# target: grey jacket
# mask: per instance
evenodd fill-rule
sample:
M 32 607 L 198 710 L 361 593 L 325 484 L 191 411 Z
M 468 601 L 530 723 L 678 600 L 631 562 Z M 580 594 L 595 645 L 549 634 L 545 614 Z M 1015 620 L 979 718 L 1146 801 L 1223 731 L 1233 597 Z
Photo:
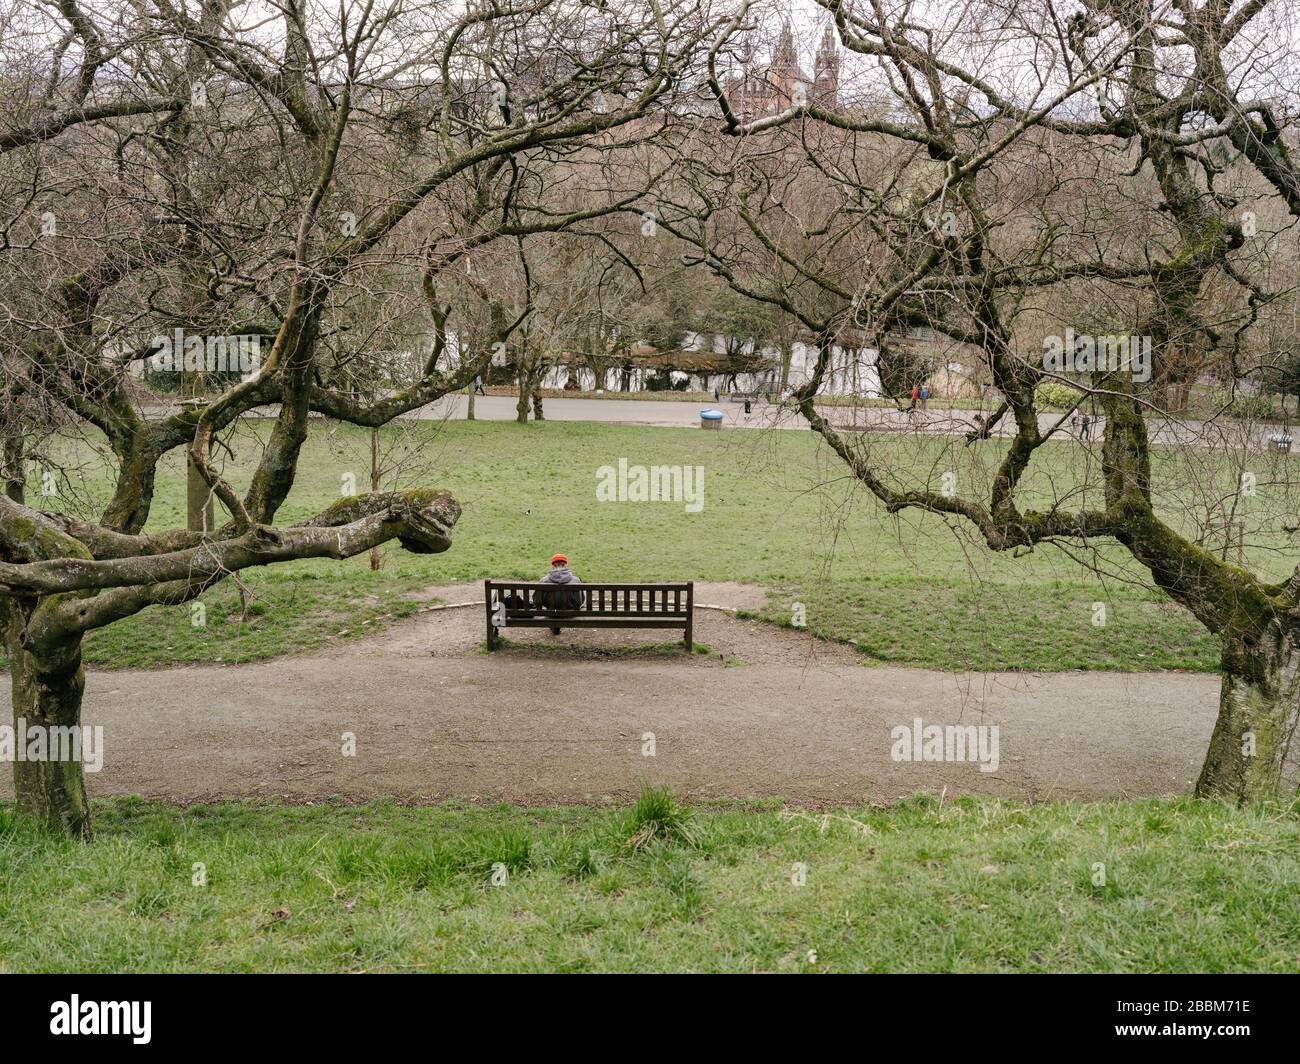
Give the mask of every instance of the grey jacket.
M 585 603 L 585 595 L 580 592 L 555 593 L 538 592 L 538 604 L 541 608 L 562 609 L 580 609 Z M 541 583 L 564 585 L 581 584 L 581 580 L 570 570 L 553 568 L 540 578 Z

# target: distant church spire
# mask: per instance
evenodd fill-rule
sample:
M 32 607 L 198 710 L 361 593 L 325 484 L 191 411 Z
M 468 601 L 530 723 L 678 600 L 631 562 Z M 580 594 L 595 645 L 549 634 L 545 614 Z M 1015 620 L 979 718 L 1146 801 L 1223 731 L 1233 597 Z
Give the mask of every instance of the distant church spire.
M 838 104 L 839 92 L 840 57 L 832 24 L 827 23 L 816 54 L 814 70 L 814 86 L 813 90 L 816 100 L 824 106 L 833 108 Z
M 784 22 L 777 46 L 773 55 L 772 66 L 775 69 L 783 70 L 797 68 L 797 57 L 790 22 Z
M 800 70 L 791 26 L 787 21 L 783 26 L 772 60 L 768 75 L 770 81 L 777 94 L 773 109 L 785 109 L 795 97 L 798 85 L 807 86 L 806 76 Z

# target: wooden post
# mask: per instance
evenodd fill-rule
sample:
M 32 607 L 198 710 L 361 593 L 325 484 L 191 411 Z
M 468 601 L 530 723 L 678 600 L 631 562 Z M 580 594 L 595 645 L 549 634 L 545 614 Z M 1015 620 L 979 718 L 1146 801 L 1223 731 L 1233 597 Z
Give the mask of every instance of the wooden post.
M 484 586 L 487 633 L 487 647 L 488 651 L 493 651 L 495 644 L 495 636 L 496 632 L 493 622 L 493 616 L 491 592 L 491 580 L 484 580 Z
M 687 615 L 684 640 L 687 654 L 689 656 L 693 655 L 693 581 L 687 583 Z

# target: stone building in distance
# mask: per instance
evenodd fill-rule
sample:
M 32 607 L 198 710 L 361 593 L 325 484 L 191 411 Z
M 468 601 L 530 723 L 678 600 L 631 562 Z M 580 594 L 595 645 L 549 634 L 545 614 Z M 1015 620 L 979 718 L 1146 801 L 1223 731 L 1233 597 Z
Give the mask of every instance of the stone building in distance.
M 727 95 L 733 110 L 744 120 L 780 113 L 799 103 L 808 103 L 831 111 L 840 107 L 840 53 L 832 25 L 826 24 L 816 51 L 812 77 L 801 67 L 791 27 L 787 22 L 782 29 L 768 66 L 758 69 L 747 69 L 727 84 Z

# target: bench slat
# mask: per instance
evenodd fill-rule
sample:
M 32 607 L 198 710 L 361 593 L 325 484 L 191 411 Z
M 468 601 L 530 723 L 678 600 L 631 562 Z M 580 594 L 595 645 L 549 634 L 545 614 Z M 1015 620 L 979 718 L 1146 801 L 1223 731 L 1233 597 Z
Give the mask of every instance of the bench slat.
M 587 610 L 581 609 L 533 607 L 523 609 L 507 608 L 505 612 L 506 618 L 511 621 L 522 617 L 535 616 L 555 616 L 561 619 L 577 617 L 612 619 L 623 617 L 635 618 L 640 617 L 660 617 L 681 620 L 688 616 L 686 608 L 671 610 L 658 610 L 629 608 L 625 609 L 620 606 L 616 608 Z
M 686 617 L 676 618 L 659 615 L 652 617 L 635 617 L 624 615 L 606 618 L 588 618 L 582 615 L 570 618 L 550 618 L 542 615 L 517 618 L 509 617 L 508 627 L 523 627 L 546 628 L 558 626 L 564 628 L 648 628 L 683 629 L 687 623 Z

